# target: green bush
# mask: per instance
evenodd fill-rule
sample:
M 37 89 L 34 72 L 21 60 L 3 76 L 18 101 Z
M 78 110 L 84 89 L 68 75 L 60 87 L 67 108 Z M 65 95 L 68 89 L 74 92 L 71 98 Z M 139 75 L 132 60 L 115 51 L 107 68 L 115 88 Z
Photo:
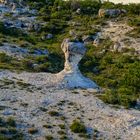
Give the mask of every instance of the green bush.
M 51 111 L 49 112 L 48 112 L 50 116 L 59 116 L 60 115 L 59 112 L 55 111 Z
M 16 123 L 14 119 L 10 117 L 6 120 L 2 118 L 0 120 L 1 120 L 0 125 L 0 140 L 12 140 L 10 139 L 14 140 L 12 139 L 17 140 L 23 140 L 23 134 L 20 132 L 21 131 L 16 128 Z
M 6 55 L 5 53 L 0 53 L 0 63 L 3 63 L 8 62 L 8 64 L 11 60 L 11 57 Z
M 7 120 L 7 124 L 10 126 L 15 127 L 16 125 L 15 119 L 11 117 L 10 116 Z
M 46 139 L 47 140 L 53 140 L 54 139 L 53 136 L 49 135 L 45 137 Z
M 86 133 L 87 131 L 85 125 L 81 122 L 77 120 L 74 120 L 70 127 L 71 131 L 75 133 Z

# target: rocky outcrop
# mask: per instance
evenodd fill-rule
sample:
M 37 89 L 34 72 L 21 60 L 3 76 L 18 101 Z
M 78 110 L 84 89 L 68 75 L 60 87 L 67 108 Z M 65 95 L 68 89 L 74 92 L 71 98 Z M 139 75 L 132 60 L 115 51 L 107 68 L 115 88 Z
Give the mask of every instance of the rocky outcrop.
M 129 26 L 126 24 L 122 22 L 118 22 L 108 21 L 106 25 L 107 26 L 104 26 L 101 30 L 101 34 L 100 38 L 106 40 L 110 39 L 112 41 L 112 45 L 110 46 L 110 50 L 116 52 L 126 53 L 127 50 L 131 51 L 130 52 L 130 53 L 134 53 L 134 55 L 139 55 L 140 49 L 140 38 L 136 38 L 132 36 L 129 36 L 129 34 L 133 32 L 134 28 L 134 27 Z
M 122 14 L 126 14 L 128 12 L 126 10 L 122 9 L 100 9 L 98 13 L 98 15 L 100 18 L 103 17 L 117 17 Z
M 122 51 L 122 46 L 120 42 L 115 42 L 113 47 L 113 51 L 120 52 Z
M 76 14 L 81 14 L 81 9 L 79 8 L 76 10 Z
M 42 40 L 48 40 L 53 38 L 53 34 L 44 34 L 46 35 L 42 36 Z
M 83 43 L 79 42 L 72 42 L 68 39 L 65 39 L 62 44 L 61 47 L 65 55 L 65 66 L 64 71 L 68 71 L 69 73 L 69 71 L 76 72 L 78 69 L 78 64 L 80 60 L 81 60 L 84 55 L 86 51 L 86 49 Z
M 78 42 L 71 42 L 70 39 L 65 39 L 62 44 L 61 47 L 65 55 L 65 61 L 64 70 L 57 74 L 58 79 L 59 78 L 62 78 L 61 86 L 63 87 L 70 88 L 79 88 L 77 87 L 84 88 L 98 88 L 98 86 L 93 82 L 89 79 L 84 77 L 81 73 L 78 67 L 78 64 L 84 55 L 86 51 L 86 49 L 84 43 Z

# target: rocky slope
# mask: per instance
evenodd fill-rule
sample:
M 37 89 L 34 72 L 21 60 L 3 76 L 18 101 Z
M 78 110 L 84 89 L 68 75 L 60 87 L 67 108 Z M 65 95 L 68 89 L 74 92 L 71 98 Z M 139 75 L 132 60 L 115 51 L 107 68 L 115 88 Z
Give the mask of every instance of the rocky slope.
M 54 139 L 68 139 L 72 140 L 75 139 L 79 140 L 84 139 L 117 139 L 138 140 L 140 136 L 140 112 L 132 109 L 128 110 L 121 108 L 119 109 L 110 107 L 99 100 L 96 96 L 100 94 L 99 90 L 97 85 L 88 79 L 83 76 L 78 69 L 78 65 L 79 61 L 83 56 L 86 51 L 83 44 L 71 42 L 67 38 L 62 44 L 62 48 L 65 54 L 65 67 L 63 71 L 57 74 L 41 73 L 26 73 L 28 72 L 17 73 L 6 71 L 0 71 L 0 101 L 1 99 L 0 106 L 1 108 L 0 113 L 0 117 L 7 117 L 11 116 L 17 119 L 17 128 L 23 132 L 25 139 L 41 140 L 45 140 L 46 137 L 54 137 Z M 79 135 L 73 132 L 72 131 L 70 126 L 75 119 L 79 120 L 84 123 L 87 133 L 86 135 Z M 75 87 L 86 88 L 85 90 L 81 89 L 69 90 L 65 88 L 73 88 Z M 36 131 L 32 134 L 30 133 L 31 129 L 32 130 Z
M 133 109 L 125 109 L 119 106 L 112 106 L 104 103 L 98 98 L 102 93 L 100 89 L 96 83 L 88 78 L 84 77 L 81 73 L 78 66 L 80 60 L 82 59 L 86 52 L 86 43 L 97 49 L 99 48 L 97 55 L 104 55 L 106 51 L 118 52 L 124 54 L 124 48 L 131 49 L 134 51 L 132 55 L 140 55 L 140 38 L 136 38 L 128 36 L 129 32 L 133 31 L 134 28 L 129 26 L 125 23 L 112 20 L 105 22 L 105 25 L 93 25 L 87 26 L 88 30 L 93 27 L 95 29 L 94 34 L 90 35 L 84 32 L 85 22 L 84 26 L 79 21 L 80 19 L 67 22 L 64 27 L 69 25 L 69 22 L 73 23 L 72 29 L 68 29 L 72 26 L 68 26 L 66 37 L 70 34 L 71 38 L 76 40 L 65 39 L 62 44 L 61 47 L 64 53 L 65 59 L 64 69 L 60 72 L 56 74 L 41 72 L 37 73 L 21 71 L 16 72 L 16 65 L 19 63 L 14 63 L 15 68 L 14 71 L 4 70 L 0 70 L 0 134 L 3 133 L 10 138 L 10 134 L 4 131 L 2 125 L 1 118 L 8 119 L 10 116 L 16 120 L 16 128 L 23 133 L 24 140 L 48 140 L 52 139 L 59 140 L 85 140 L 83 139 L 92 140 L 100 139 L 109 140 L 115 140 L 119 139 L 124 140 L 139 140 L 140 136 L 140 111 Z M 5 4 L 1 4 L 0 7 L 1 13 L 0 18 L 7 30 L 8 29 L 16 28 L 29 35 L 38 36 L 37 41 L 30 44 L 30 40 L 26 40 L 25 44 L 22 44 L 23 38 L 19 38 L 18 43 L 10 43 L 10 42 L 15 42 L 16 36 L 12 41 L 5 34 L 2 36 L 3 38 L 0 43 L 0 53 L 4 53 L 12 58 L 14 58 L 18 61 L 28 58 L 29 56 L 33 57 L 40 56 L 38 64 L 34 63 L 33 66 L 42 65 L 42 60 L 49 61 L 49 55 L 53 49 L 58 49 L 58 44 L 53 43 L 53 39 L 58 41 L 60 37 L 57 38 L 58 35 L 53 32 L 54 34 L 46 32 L 40 35 L 39 32 L 42 25 L 48 26 L 49 22 L 44 23 L 37 18 L 37 10 L 28 7 Z M 82 133 L 74 133 L 71 127 L 71 125 L 75 119 L 85 125 L 86 132 Z M 102 45 L 102 40 L 111 40 L 112 44 L 107 48 L 102 47 L 100 53 L 100 45 Z M 81 13 L 81 9 L 77 9 L 75 14 L 74 12 L 74 18 Z M 38 48 L 32 48 L 38 40 L 40 41 Z M 50 28 L 57 29 L 57 26 L 53 22 Z M 78 41 L 78 32 L 80 32 L 82 42 Z M 48 52 L 48 46 L 46 47 L 49 43 L 53 46 Z M 99 70 L 93 67 L 93 71 L 98 74 Z M 60 32 L 64 35 L 65 33 L 64 29 Z M 6 64 L 10 63 L 8 58 L 6 63 Z M 57 7 L 58 11 L 62 7 Z M 28 67 L 32 67 L 31 62 Z M 91 56 L 93 56 L 93 52 L 91 51 Z M 44 43 L 45 47 L 41 47 Z M 44 56 L 48 56 L 46 60 Z M 1 64 L 5 64 L 2 60 Z M 95 21 L 101 19 L 96 19 Z
M 0 80 L 1 87 L 0 94 L 0 106 L 5 106 L 0 112 L 0 117 L 7 117 L 11 116 L 15 117 L 17 121 L 17 125 L 18 129 L 22 130 L 25 135 L 26 135 L 26 139 L 44 140 L 46 136 L 52 135 L 56 139 L 60 139 L 62 136 L 57 132 L 61 130 L 59 127 L 60 124 L 66 125 L 64 131 L 69 139 L 76 139 L 78 140 L 85 139 L 78 136 L 78 134 L 71 132 L 70 127 L 72 121 L 76 119 L 80 119 L 86 125 L 87 132 L 91 137 L 86 139 L 93 139 L 93 137 L 99 139 L 106 139 L 138 140 L 140 136 L 140 112 L 132 109 L 128 110 L 122 108 L 120 109 L 110 107 L 98 99 L 94 90 L 89 89 L 89 90 L 76 89 L 74 90 L 68 90 L 64 89 L 58 90 L 54 88 L 39 88 L 34 85 L 31 85 L 27 83 L 25 85 L 24 81 L 10 82 L 12 81 L 1 77 Z M 28 133 L 29 128 L 35 128 L 39 131 L 36 134 L 32 135 Z M 55 111 L 58 113 L 56 116 L 50 115 L 50 111 Z M 32 78 L 34 78 L 34 82 L 36 81 L 35 76 L 37 74 L 32 74 Z M 46 78 L 47 77 L 52 75 L 46 74 Z M 41 73 L 37 75 L 41 78 Z M 41 82 L 46 82 L 49 78 L 44 81 Z M 48 126 L 48 128 L 45 128 L 45 125 Z

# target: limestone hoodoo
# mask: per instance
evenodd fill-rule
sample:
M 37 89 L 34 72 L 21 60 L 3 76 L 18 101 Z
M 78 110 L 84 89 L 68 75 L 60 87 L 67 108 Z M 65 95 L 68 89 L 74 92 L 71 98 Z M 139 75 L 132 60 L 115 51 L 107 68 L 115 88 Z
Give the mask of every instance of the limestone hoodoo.
M 71 39 L 64 39 L 64 41 L 62 43 L 61 47 L 64 53 L 65 57 L 65 61 L 64 70 L 57 74 L 58 79 L 62 79 L 61 86 L 68 88 L 93 88 L 98 89 L 98 86 L 92 81 L 88 78 L 84 77 L 81 73 L 78 67 L 78 65 L 80 61 L 85 54 L 86 53 L 86 49 L 84 43 L 80 42 L 73 42 L 69 40 Z

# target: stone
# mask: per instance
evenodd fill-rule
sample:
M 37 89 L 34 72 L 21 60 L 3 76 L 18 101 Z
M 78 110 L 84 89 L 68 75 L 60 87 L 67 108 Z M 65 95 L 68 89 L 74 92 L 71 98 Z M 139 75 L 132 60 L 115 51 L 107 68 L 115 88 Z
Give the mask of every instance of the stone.
M 81 14 L 81 9 L 79 7 L 76 11 L 77 14 Z
M 70 36 L 75 36 L 76 35 L 74 31 L 72 30 L 70 30 L 69 33 Z
M 42 35 L 41 39 L 44 40 L 52 39 L 53 37 L 53 35 L 51 34 L 47 34 L 43 36 Z
M 95 47 L 99 46 L 100 42 L 100 39 L 98 37 L 93 41 L 93 45 L 97 46 Z
M 3 115 L 9 116 L 7 115 L 13 115 L 14 113 L 14 111 L 10 109 L 6 109 L 3 111 Z
M 12 9 L 12 13 L 15 9 L 16 10 L 17 5 L 15 3 L 11 3 Z
M 49 99 L 45 99 L 41 102 L 42 106 L 47 106 L 53 103 L 53 101 Z
M 82 41 L 85 42 L 89 42 L 93 41 L 93 37 L 89 35 L 85 35 L 82 37 Z
M 41 28 L 40 24 L 37 23 L 33 25 L 33 29 L 38 32 Z
M 47 34 L 46 37 L 46 39 L 52 39 L 53 37 L 53 35 L 51 34 Z
M 121 43 L 117 42 L 116 41 L 113 47 L 113 51 L 116 51 L 121 52 L 122 50 L 122 48 Z
M 69 40 L 71 39 L 64 39 L 63 43 L 62 43 L 61 47 L 64 53 L 65 57 L 65 59 L 64 70 L 57 74 L 58 79 L 62 78 L 62 82 L 60 82 L 61 87 L 72 88 L 93 88 L 97 89 L 99 88 L 94 82 L 87 78 L 82 75 L 78 67 L 78 64 L 82 58 L 85 54 L 86 53 L 86 49 L 84 43 L 80 42 L 73 42 Z
M 63 8 L 60 6 L 58 6 L 57 9 L 59 11 Z
M 98 14 L 98 15 L 100 18 L 105 17 L 105 13 L 106 15 L 105 10 L 106 9 L 99 9 Z
M 98 13 L 98 15 L 100 18 L 108 16 L 107 17 L 109 16 L 110 17 L 117 17 L 122 14 L 126 14 L 128 12 L 126 10 L 122 9 L 100 9 Z
M 28 22 L 28 28 L 29 32 L 31 30 L 37 31 L 36 32 L 40 31 L 41 27 L 40 24 L 36 23 L 34 23 L 30 22 L 29 24 Z

